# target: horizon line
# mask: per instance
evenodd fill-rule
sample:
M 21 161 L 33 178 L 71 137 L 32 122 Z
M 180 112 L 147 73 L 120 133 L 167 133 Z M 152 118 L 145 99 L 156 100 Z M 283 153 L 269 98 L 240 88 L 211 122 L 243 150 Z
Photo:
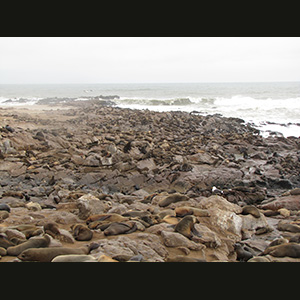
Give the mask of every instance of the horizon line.
M 185 82 L 93 82 L 85 83 L 81 82 L 61 83 L 53 83 L 49 82 L 45 83 L 0 83 L 0 85 L 87 85 L 92 84 L 90 85 L 99 84 L 194 84 L 221 83 L 279 83 L 296 82 L 300 82 L 300 80 L 278 80 L 274 81 L 201 81 L 195 82 L 197 81 Z

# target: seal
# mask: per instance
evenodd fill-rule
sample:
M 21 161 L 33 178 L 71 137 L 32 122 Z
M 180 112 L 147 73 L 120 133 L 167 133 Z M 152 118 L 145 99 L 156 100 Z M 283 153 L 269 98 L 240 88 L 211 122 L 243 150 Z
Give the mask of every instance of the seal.
M 0 210 L 3 210 L 8 212 L 9 214 L 11 210 L 9 206 L 10 205 L 8 205 L 5 203 L 1 203 L 0 206 Z
M 50 235 L 55 238 L 55 236 L 60 234 L 59 228 L 57 224 L 53 222 L 49 222 L 47 223 L 43 226 L 44 230 L 44 232 Z
M 178 255 L 173 258 L 167 258 L 166 262 L 207 262 L 206 259 L 202 258 L 204 259 L 189 257 L 188 257 L 180 255 Z
M 86 220 L 86 224 L 89 225 L 90 223 L 97 222 L 102 222 L 102 224 L 106 223 L 117 222 L 127 221 L 128 219 L 128 217 L 124 217 L 118 214 L 111 213 L 109 214 L 101 214 L 93 215 L 89 216 Z
M 199 237 L 201 237 L 201 234 L 194 228 L 194 224 L 199 223 L 198 219 L 194 216 L 190 215 L 187 215 L 181 220 L 177 223 L 174 229 L 175 231 L 180 233 L 186 237 L 190 239 L 192 239 L 194 236 L 195 235 Z
M 93 236 L 93 232 L 86 226 L 81 224 L 75 224 L 71 226 L 72 234 L 77 241 L 87 241 L 91 240 Z
M 18 245 L 11 247 L 7 248 L 7 255 L 13 256 L 17 256 L 23 252 L 25 250 L 31 248 L 41 248 L 48 247 L 48 246 L 50 243 L 50 237 L 46 234 L 42 237 L 35 237 L 31 238 L 27 241 Z
M 286 256 L 294 258 L 300 258 L 300 244 L 294 243 L 286 243 L 282 244 L 270 247 L 267 247 L 259 256 L 267 255 L 268 254 L 275 257 L 284 257 Z
M 253 257 L 253 254 L 249 251 L 248 250 L 243 248 L 243 247 L 240 243 L 236 243 L 234 246 L 234 248 L 236 252 L 237 256 L 237 260 L 245 262 L 246 261 L 247 261 Z
M 60 255 L 55 257 L 51 262 L 97 262 L 97 261 L 94 257 L 90 255 L 86 255 L 82 254 L 82 255 L 71 254 L 69 255 Z
M 82 254 L 86 255 L 90 253 L 90 251 L 98 247 L 99 245 L 94 243 L 90 243 L 92 244 L 88 245 L 78 248 L 58 247 L 48 248 L 34 248 L 28 249 L 22 252 L 18 257 L 20 260 L 25 261 L 50 262 L 57 256 L 62 255 L 76 254 L 78 255 Z
M 183 207 L 176 207 L 175 210 L 176 216 L 181 217 L 183 217 L 187 215 L 192 215 L 202 217 L 208 217 L 210 216 L 209 211 L 205 209 L 201 209 L 193 207 L 181 206 Z
M 128 223 L 120 222 L 112 222 L 104 231 L 104 235 L 106 236 L 122 234 L 127 234 L 136 231 L 137 227 L 136 223 L 134 222 L 126 222 Z
M 300 234 L 294 234 L 296 235 L 292 235 L 294 236 L 290 238 L 289 241 L 290 242 L 296 243 L 300 243 Z
M 247 205 L 245 206 L 244 206 L 241 213 L 242 215 L 246 215 L 250 214 L 256 218 L 259 218 L 260 217 L 260 213 L 258 209 L 255 206 L 251 205 Z
M 286 231 L 294 233 L 300 233 L 300 227 L 299 225 L 287 223 L 280 221 L 277 226 L 277 229 L 281 231 Z
M 161 207 L 165 207 L 173 203 L 181 201 L 186 201 L 190 198 L 185 195 L 179 194 L 180 193 L 176 193 L 168 196 L 159 201 L 158 205 Z
M 15 245 L 15 244 L 10 241 L 7 237 L 8 236 L 6 236 L 2 234 L 0 234 L 0 247 L 7 249 L 8 248 Z

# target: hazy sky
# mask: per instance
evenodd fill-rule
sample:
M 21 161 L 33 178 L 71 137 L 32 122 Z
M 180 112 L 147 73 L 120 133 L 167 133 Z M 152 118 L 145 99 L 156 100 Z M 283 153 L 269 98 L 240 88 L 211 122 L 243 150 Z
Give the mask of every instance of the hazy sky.
M 281 38 L 267 37 L 210 37 L 76 37 L 0 37 L 0 84 L 11 83 L 113 83 L 180 82 L 217 82 L 300 81 L 300 37 L 285 37 Z

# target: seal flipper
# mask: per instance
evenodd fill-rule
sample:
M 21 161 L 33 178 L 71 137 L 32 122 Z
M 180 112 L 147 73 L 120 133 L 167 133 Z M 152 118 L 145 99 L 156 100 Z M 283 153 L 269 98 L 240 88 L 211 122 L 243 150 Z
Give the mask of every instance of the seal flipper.
M 191 228 L 191 232 L 197 237 L 201 238 L 202 237 L 201 233 L 197 230 L 196 229 L 194 226 Z

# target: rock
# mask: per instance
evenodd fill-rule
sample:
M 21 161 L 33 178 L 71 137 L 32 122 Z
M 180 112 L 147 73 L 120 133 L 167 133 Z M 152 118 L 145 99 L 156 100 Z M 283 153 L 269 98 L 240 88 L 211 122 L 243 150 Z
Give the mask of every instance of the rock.
M 283 216 L 285 218 L 290 216 L 290 211 L 289 210 L 285 208 L 280 208 L 282 209 L 278 209 L 278 211 L 282 217 Z
M 40 204 L 35 202 L 30 201 L 30 202 L 25 204 L 25 207 L 30 210 L 35 211 L 41 211 L 42 209 Z
M 91 194 L 88 194 L 83 196 L 76 200 L 77 206 L 79 210 L 78 217 L 83 220 L 85 220 L 91 215 L 103 213 L 107 212 L 110 207 L 108 204 L 103 201 L 100 201 L 98 198 Z
M 182 247 L 182 246 L 186 247 L 191 250 L 201 250 L 205 248 L 206 247 L 202 244 L 193 242 L 184 236 L 179 233 L 175 232 L 161 231 L 161 235 L 163 239 L 164 244 L 168 247 Z
M 166 249 L 161 244 L 158 236 L 151 234 L 138 234 L 133 237 L 119 236 L 115 239 L 110 240 L 104 239 L 98 241 L 99 247 L 91 252 L 92 256 L 98 259 L 101 255 L 106 255 L 114 259 L 121 258 L 127 260 L 136 255 L 141 254 L 144 258 L 145 261 L 156 262 L 154 261 L 163 262 L 166 257 L 168 253 Z
M 220 196 L 215 195 L 207 198 L 202 199 L 200 203 L 200 206 L 204 209 L 213 209 L 217 208 L 224 211 L 233 212 L 236 214 L 240 214 L 242 212 L 242 208 L 239 206 L 235 204 L 231 203 L 224 198 Z

